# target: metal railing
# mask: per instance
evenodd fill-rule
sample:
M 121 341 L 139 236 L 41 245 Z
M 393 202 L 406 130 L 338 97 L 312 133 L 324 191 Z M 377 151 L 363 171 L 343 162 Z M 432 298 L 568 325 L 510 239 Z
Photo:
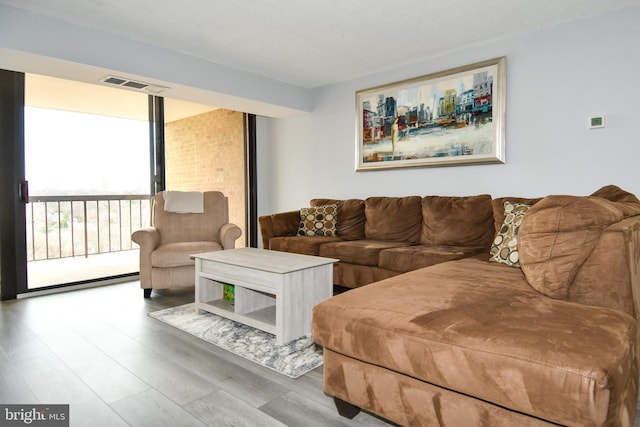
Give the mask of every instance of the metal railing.
M 28 261 L 81 256 L 134 249 L 138 246 L 131 239 L 131 232 L 149 225 L 150 213 L 150 195 L 80 195 L 78 196 L 31 196 L 30 201 L 26 208 L 27 226 L 27 257 Z

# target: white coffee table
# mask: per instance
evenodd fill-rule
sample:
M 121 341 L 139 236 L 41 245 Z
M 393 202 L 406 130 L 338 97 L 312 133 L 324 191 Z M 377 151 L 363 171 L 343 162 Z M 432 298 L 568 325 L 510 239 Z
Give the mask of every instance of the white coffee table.
M 191 255 L 195 258 L 195 306 L 199 313 L 206 311 L 253 327 L 276 335 L 276 344 L 280 345 L 311 333 L 312 309 L 316 304 L 332 296 L 333 290 L 333 264 L 340 260 L 327 258 L 252 248 L 239 248 Z M 235 285 L 235 300 L 233 304 L 223 298 L 223 287 L 225 283 Z

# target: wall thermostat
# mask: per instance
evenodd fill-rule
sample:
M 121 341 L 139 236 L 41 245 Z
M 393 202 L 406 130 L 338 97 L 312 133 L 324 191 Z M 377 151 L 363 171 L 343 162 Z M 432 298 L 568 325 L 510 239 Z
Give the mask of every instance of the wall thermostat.
M 606 116 L 602 115 L 597 115 L 599 116 L 591 116 L 589 122 L 589 128 L 591 129 L 604 128 L 606 125 Z

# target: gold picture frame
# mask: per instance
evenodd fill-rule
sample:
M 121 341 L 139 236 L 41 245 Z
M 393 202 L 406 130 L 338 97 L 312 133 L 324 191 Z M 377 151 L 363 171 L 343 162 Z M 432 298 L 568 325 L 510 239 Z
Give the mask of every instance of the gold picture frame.
M 505 163 L 506 56 L 484 61 L 356 92 L 356 171 L 376 170 L 394 168 Z

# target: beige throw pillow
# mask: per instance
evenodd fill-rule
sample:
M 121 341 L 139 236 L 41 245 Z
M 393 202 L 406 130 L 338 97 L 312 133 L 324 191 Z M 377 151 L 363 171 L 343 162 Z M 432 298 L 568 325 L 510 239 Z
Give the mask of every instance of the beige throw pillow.
M 526 212 L 531 207 L 529 205 L 504 201 L 504 220 L 502 226 L 496 234 L 490 250 L 490 261 L 501 263 L 514 267 L 520 267 L 518 248 L 518 233 Z

